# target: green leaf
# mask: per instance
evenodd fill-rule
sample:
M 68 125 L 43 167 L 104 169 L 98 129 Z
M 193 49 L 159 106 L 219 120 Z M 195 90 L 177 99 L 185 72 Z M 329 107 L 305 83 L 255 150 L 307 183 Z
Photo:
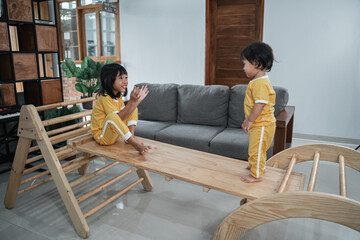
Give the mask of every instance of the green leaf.
M 82 62 L 81 65 L 81 69 L 85 69 L 88 68 L 88 63 L 90 58 L 91 59 L 90 57 L 85 57 Z
M 86 92 L 87 93 L 89 88 L 86 84 L 82 83 L 76 83 L 75 85 L 75 89 L 83 94 L 83 96 L 86 96 Z
M 66 59 L 62 62 L 61 67 L 66 75 L 67 78 L 76 77 L 77 73 L 80 69 L 77 67 L 73 61 L 69 59 Z

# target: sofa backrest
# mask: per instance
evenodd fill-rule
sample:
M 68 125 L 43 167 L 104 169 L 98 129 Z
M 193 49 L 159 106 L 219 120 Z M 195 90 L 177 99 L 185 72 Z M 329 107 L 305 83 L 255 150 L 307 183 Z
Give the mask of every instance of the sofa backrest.
M 178 85 L 172 83 L 166 84 L 140 83 L 135 86 L 140 87 L 143 85 L 148 85 L 149 92 L 145 99 L 138 105 L 138 109 L 139 119 L 142 120 L 167 121 L 171 121 L 176 122 L 177 118 L 177 99 L 178 95 L 177 93 Z
M 229 112 L 228 127 L 241 127 L 242 122 L 245 120 L 244 106 L 244 102 L 246 91 L 247 85 L 239 84 L 241 85 L 236 85 L 231 88 L 231 93 L 229 105 Z M 283 88 L 284 87 L 273 86 L 276 96 L 275 110 L 274 114 L 276 118 L 280 112 L 286 107 L 288 101 L 289 95 L 287 89 Z
M 229 89 L 227 86 L 213 85 L 208 86 L 192 85 L 179 85 L 178 88 L 178 114 L 177 123 L 184 123 L 205 125 L 216 126 L 227 126 L 228 111 L 229 93 Z

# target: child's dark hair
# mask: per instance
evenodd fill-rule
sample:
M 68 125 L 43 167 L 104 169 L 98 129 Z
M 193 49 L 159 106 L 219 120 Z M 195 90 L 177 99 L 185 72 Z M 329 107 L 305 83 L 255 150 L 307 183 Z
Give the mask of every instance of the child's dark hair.
M 243 61 L 245 59 L 256 66 L 256 68 L 258 68 L 262 70 L 266 69 L 267 72 L 270 72 L 273 64 L 274 58 L 273 51 L 271 47 L 267 44 L 263 42 L 253 42 L 247 46 L 243 49 L 240 55 L 240 59 Z
M 100 88 L 99 93 L 100 95 L 104 95 L 106 94 L 115 99 L 115 98 L 119 98 L 121 94 L 120 92 L 116 95 L 114 94 L 113 89 L 113 85 L 117 76 L 127 75 L 127 72 L 125 68 L 119 64 L 115 63 L 110 63 L 112 64 L 107 64 L 102 67 L 100 76 L 101 80 L 101 90 Z M 126 90 L 123 94 L 123 96 L 127 96 L 127 88 Z

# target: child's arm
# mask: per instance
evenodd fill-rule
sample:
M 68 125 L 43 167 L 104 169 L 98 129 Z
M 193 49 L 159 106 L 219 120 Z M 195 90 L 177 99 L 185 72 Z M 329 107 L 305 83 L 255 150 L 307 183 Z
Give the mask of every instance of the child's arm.
M 147 87 L 148 86 L 143 86 L 140 88 L 135 86 L 131 93 L 130 98 L 130 99 L 122 110 L 118 113 L 119 117 L 123 120 L 127 119 L 129 116 L 135 109 L 139 104 L 147 95 L 149 91 Z
M 245 133 L 246 133 L 250 130 L 249 129 L 253 123 L 261 113 L 263 109 L 266 104 L 264 103 L 255 103 L 250 114 L 247 119 L 246 118 L 242 124 L 242 128 Z

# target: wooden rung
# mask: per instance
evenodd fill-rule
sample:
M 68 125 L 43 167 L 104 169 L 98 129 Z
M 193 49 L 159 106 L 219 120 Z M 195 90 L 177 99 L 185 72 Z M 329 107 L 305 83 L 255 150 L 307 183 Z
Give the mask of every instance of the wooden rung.
M 292 157 L 291 161 L 290 162 L 287 170 L 282 181 L 280 186 L 278 190 L 278 194 L 279 193 L 283 192 L 285 188 L 290 176 L 292 172 L 296 162 L 296 158 L 295 153 Z
M 51 144 L 56 144 L 65 141 L 70 138 L 81 135 L 90 130 L 90 127 L 88 126 L 83 128 L 82 128 L 66 133 L 54 136 L 49 138 L 51 142 Z M 38 145 L 33 147 L 32 146 L 29 150 L 29 153 L 40 149 Z
M 85 98 L 77 100 L 70 101 L 66 102 L 57 103 L 53 104 L 45 105 L 37 107 L 36 108 L 37 111 L 43 111 L 49 109 L 60 107 L 71 105 L 79 103 L 81 103 L 95 100 L 95 97 L 91 97 L 89 98 Z
M 90 130 L 90 126 L 86 126 L 88 127 L 85 127 L 61 134 L 51 137 L 50 138 L 51 143 L 54 144 L 53 142 L 61 142 L 66 140 L 70 138 L 78 136 L 84 133 L 89 131 Z
M 90 124 L 91 120 L 87 121 L 86 121 L 75 124 L 60 128 L 53 130 L 47 132 L 47 135 L 50 136 L 60 133 L 68 131 L 76 128 L 81 127 L 85 125 Z
M 61 161 L 78 153 L 78 151 L 76 151 L 70 148 L 70 149 L 67 150 L 62 152 L 59 152 L 58 160 Z M 42 168 L 47 166 L 46 162 L 41 163 L 33 167 L 29 168 L 25 170 L 24 169 L 23 175 L 25 175 L 38 170 Z M 58 155 L 58 153 L 55 154 Z M 70 150 L 72 151 L 69 151 Z M 64 154 L 61 154 L 62 153 Z
M 42 121 L 42 123 L 44 127 L 46 126 L 53 125 L 59 123 L 65 122 L 76 119 L 91 115 L 92 114 L 92 110 L 88 110 L 84 111 L 76 113 L 63 116 L 46 120 Z
M 134 171 L 131 169 L 130 169 L 125 172 L 116 177 L 115 177 L 101 185 L 97 187 L 90 191 L 78 198 L 77 199 L 78 203 L 82 202 L 83 201 L 92 196 L 98 192 L 111 185 L 132 172 Z
M 92 173 L 77 179 L 70 183 L 70 186 L 73 187 L 78 185 L 85 181 L 90 179 L 95 176 L 96 176 L 101 173 L 121 163 L 119 162 L 114 162 L 102 168 L 97 170 L 98 171 L 92 172 Z
M 93 156 L 93 157 L 80 161 L 69 166 L 63 169 L 64 173 L 66 174 L 75 170 L 95 159 L 97 158 L 97 156 Z M 24 189 L 18 191 L 18 195 L 28 191 L 44 184 L 53 180 L 53 177 L 50 177 L 42 181 L 32 185 Z
M 31 158 L 29 158 L 26 160 L 26 164 L 29 164 L 39 160 L 43 159 L 43 155 L 41 154 L 36 156 L 35 156 Z M 64 147 L 56 149 L 55 152 L 55 153 L 68 149 L 67 145 L 66 147 L 65 145 Z
M 27 178 L 21 181 L 20 185 L 22 185 L 26 183 L 34 180 L 46 175 L 50 173 L 50 171 L 48 170 L 45 171 L 38 174 Z M 85 158 L 83 156 L 76 158 L 70 161 L 66 162 L 60 165 L 63 167 L 65 167 L 71 164 L 72 163 L 74 163 L 82 160 Z
M 135 186 L 140 183 L 145 179 L 143 178 L 141 178 L 139 179 L 122 190 L 116 194 L 98 205 L 94 208 L 84 214 L 85 219 L 86 218 L 90 216 L 105 206 L 109 203 L 116 199 L 128 191 Z
M 313 192 L 315 187 L 317 176 L 319 166 L 319 162 L 320 154 L 317 152 L 316 151 L 314 157 L 313 162 L 312 169 L 308 185 L 307 191 Z
M 174 178 L 167 176 L 165 176 L 165 180 L 168 182 L 172 180 Z
M 203 192 L 209 192 L 210 190 L 210 188 L 204 187 L 203 188 Z
M 67 147 L 68 146 L 64 146 L 64 147 L 59 148 L 55 150 L 55 152 L 58 157 L 65 154 L 69 153 L 73 151 L 72 149 Z M 29 164 L 39 160 L 43 159 L 43 155 L 41 154 L 39 155 L 38 155 L 34 157 L 30 158 L 26 160 L 26 164 Z
M 347 197 L 346 177 L 345 164 L 345 160 L 343 155 L 339 155 L 339 173 L 340 195 L 346 197 Z

